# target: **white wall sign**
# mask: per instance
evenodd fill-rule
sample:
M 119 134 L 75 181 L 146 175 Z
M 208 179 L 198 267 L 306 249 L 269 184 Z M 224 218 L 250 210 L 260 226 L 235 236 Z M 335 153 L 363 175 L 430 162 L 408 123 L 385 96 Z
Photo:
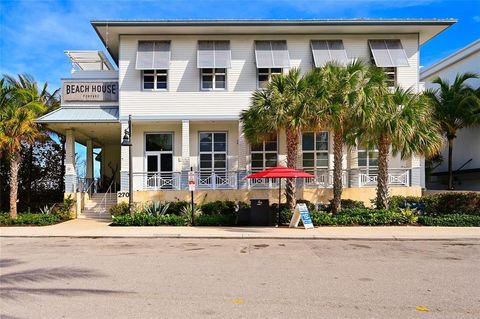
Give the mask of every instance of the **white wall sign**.
M 64 81 L 62 84 L 62 97 L 64 101 L 69 102 L 118 102 L 118 82 L 114 81 L 91 81 L 87 82 L 71 81 Z
M 301 219 L 305 229 L 313 229 L 314 227 L 313 223 L 311 219 L 310 214 L 307 207 L 305 203 L 300 203 L 296 205 L 296 207 L 294 213 L 290 222 L 289 227 L 295 228 L 297 228 Z

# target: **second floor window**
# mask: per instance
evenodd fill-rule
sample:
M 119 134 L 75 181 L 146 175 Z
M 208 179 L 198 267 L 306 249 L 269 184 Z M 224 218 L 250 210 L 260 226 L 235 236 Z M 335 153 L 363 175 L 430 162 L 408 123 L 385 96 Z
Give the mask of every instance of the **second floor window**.
M 277 166 L 277 157 L 278 147 L 277 136 L 278 135 L 274 134 L 261 143 L 251 145 L 251 170 L 254 172 L 263 170 L 267 168 Z
M 144 70 L 142 71 L 143 81 L 143 89 L 146 90 L 167 90 L 168 76 L 168 71 L 166 70 Z
M 201 90 L 226 90 L 226 68 L 201 68 Z
M 260 88 L 266 88 L 267 84 L 271 81 L 272 77 L 272 76 L 282 74 L 284 69 L 280 68 L 259 68 L 258 71 L 258 80 L 257 87 Z
M 329 133 L 324 131 L 322 132 L 306 132 L 302 134 L 302 147 L 303 169 L 310 173 L 315 174 L 318 169 L 328 169 L 329 165 Z

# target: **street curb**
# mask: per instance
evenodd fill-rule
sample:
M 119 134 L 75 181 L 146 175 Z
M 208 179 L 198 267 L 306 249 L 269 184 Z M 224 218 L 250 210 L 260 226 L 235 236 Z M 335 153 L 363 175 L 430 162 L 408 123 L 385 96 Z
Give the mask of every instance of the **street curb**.
M 174 234 L 167 234 L 165 235 L 105 235 L 101 236 L 91 235 L 77 235 L 79 236 L 66 235 L 0 235 L 0 238 L 68 238 L 73 239 L 77 238 L 82 239 L 91 239 L 106 238 L 110 239 L 121 238 L 138 238 L 143 239 L 147 238 L 178 239 L 246 239 L 259 240 L 263 239 L 268 240 L 325 240 L 354 241 L 480 241 L 480 238 L 476 237 L 438 237 L 424 238 L 414 237 L 410 238 L 406 237 L 381 237 L 377 238 L 355 237 L 338 237 L 312 236 L 285 237 L 279 236 L 252 236 L 248 235 L 236 236 L 224 236 L 208 235 L 202 236 Z

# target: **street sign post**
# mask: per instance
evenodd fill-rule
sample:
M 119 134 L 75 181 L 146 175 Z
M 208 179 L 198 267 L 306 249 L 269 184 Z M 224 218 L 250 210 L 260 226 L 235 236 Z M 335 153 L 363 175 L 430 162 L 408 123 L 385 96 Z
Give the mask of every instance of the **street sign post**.
M 195 177 L 195 172 L 194 172 L 192 167 L 191 167 L 189 172 L 188 173 L 188 182 L 189 190 L 191 193 L 191 215 L 192 227 L 194 224 L 194 215 L 195 211 L 194 202 L 194 193 L 196 184 Z

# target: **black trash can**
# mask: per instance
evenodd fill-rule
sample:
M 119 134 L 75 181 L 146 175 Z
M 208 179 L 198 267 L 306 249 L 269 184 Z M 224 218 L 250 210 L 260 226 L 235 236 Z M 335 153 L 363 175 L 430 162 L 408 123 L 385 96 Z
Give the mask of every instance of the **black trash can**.
M 269 199 L 252 199 L 251 202 L 250 221 L 250 225 L 255 226 L 274 226 L 274 221 L 271 215 L 270 210 Z

